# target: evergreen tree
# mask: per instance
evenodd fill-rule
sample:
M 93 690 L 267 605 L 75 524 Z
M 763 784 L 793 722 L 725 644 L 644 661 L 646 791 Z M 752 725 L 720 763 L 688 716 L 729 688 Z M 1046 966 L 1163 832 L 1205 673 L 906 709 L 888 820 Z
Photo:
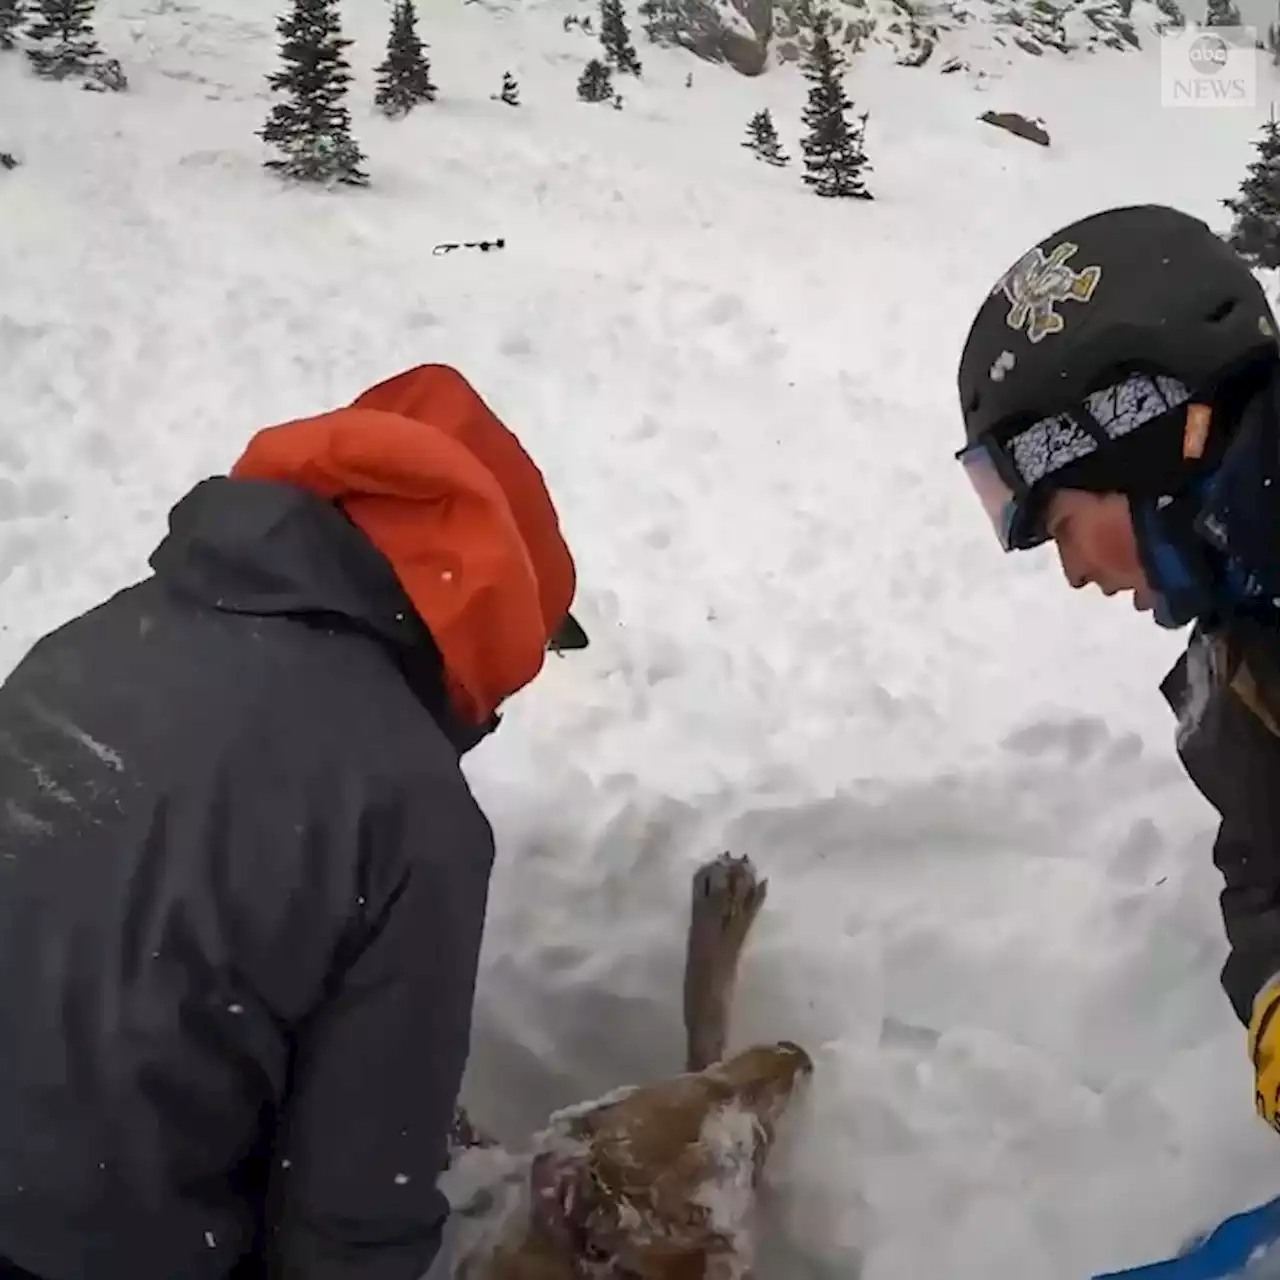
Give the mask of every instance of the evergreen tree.
M 375 104 L 387 117 L 403 117 L 418 104 L 434 102 L 438 91 L 430 77 L 430 67 L 425 48 L 416 31 L 417 17 L 413 0 L 395 0 L 386 57 L 376 70 L 377 82 Z
M 1225 27 L 1240 26 L 1242 22 L 1240 12 L 1233 0 L 1208 0 L 1206 14 L 1204 22 L 1204 27 Z
M 614 95 L 611 68 L 599 59 L 592 58 L 586 65 L 577 85 L 577 96 L 584 102 L 598 103 L 610 100 Z
M 343 101 L 352 77 L 344 51 L 353 42 L 342 36 L 336 0 L 294 0 L 293 9 L 277 21 L 283 68 L 267 78 L 271 90 L 288 95 L 272 109 L 259 136 L 279 150 L 281 156 L 265 161 L 265 166 L 294 180 L 366 186 L 368 179 L 360 167 L 365 158 L 351 135 L 351 116 Z
M 497 99 L 510 106 L 519 106 L 519 88 L 517 82 L 510 72 L 506 71 L 503 75 L 502 87 Z
M 24 20 L 24 0 L 0 0 L 0 50 L 6 50 L 15 48 L 14 36 Z
M 867 115 L 860 116 L 857 126 L 851 125 L 846 116 L 852 105 L 845 93 L 841 79 L 843 66 L 841 57 L 831 44 L 827 31 L 826 12 L 815 15 L 812 46 L 805 60 L 804 73 L 811 86 L 802 119 L 809 132 L 801 141 L 805 170 L 802 180 L 819 195 L 825 197 L 873 199 L 862 179 L 862 171 L 870 167 L 862 147 Z
M 93 17 L 96 0 L 36 0 L 35 11 L 26 34 L 35 46 L 26 51 L 35 72 L 46 79 L 62 79 L 70 75 L 88 73 L 102 56 L 93 28 Z
M 1256 144 L 1256 158 L 1250 166 L 1236 198 L 1221 201 L 1234 216 L 1233 225 L 1224 239 L 1254 267 L 1280 268 L 1280 124 L 1273 118 L 1262 126 L 1262 134 Z
M 641 64 L 631 40 L 621 0 L 601 0 L 600 7 L 601 29 L 600 40 L 607 62 L 623 74 L 641 75 Z
M 741 145 L 750 150 L 765 162 L 777 167 L 785 166 L 788 162 L 788 157 L 781 150 L 775 125 L 769 110 L 765 108 L 752 116 L 747 127 L 747 138 Z
M 650 42 L 662 45 L 678 44 L 681 31 L 681 18 L 676 0 L 642 0 L 637 9 L 646 36 Z

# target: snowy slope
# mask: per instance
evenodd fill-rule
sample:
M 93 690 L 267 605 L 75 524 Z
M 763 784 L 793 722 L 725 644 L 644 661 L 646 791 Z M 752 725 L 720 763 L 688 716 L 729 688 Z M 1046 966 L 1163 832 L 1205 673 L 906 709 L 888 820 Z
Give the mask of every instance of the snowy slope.
M 556 1105 L 673 1070 L 679 1060 L 679 952 L 690 869 L 720 847 L 751 853 L 773 882 L 741 990 L 740 1037 L 798 1036 L 818 1057 L 818 1077 L 775 1169 L 777 1276 L 903 1280 L 1064 1280 L 1172 1248 L 1196 1222 L 1280 1191 L 1280 1146 L 1253 1117 L 1243 1038 L 1215 984 L 1223 950 L 1209 850 L 1213 817 L 1180 775 L 1156 685 L 1178 645 L 1119 604 L 1063 589 L 1051 553 L 1002 558 L 957 471 L 953 366 L 973 309 L 1007 262 L 1054 225 L 1113 201 L 1169 200 L 1218 221 L 1264 112 L 1162 112 L 1155 53 L 1098 53 L 1082 66 L 1029 57 L 977 88 L 961 76 L 921 76 L 870 50 L 849 80 L 869 123 L 875 202 L 823 203 L 737 146 L 749 114 L 768 104 L 793 155 L 803 84 L 789 71 L 754 80 L 642 44 L 645 72 L 620 113 L 573 100 L 584 46 L 548 12 L 442 3 L 425 28 L 442 100 L 400 123 L 372 116 L 370 70 L 382 55 L 383 7 L 351 1 L 357 127 L 375 186 L 338 194 L 281 189 L 257 167 L 274 33 L 260 0 L 103 0 L 102 36 L 133 84 L 126 96 L 33 82 L 15 56 L 0 56 L 0 142 L 26 162 L 0 182 L 0 670 L 41 632 L 141 574 L 170 504 L 198 477 L 227 466 L 256 426 L 336 405 L 396 369 L 425 360 L 455 361 L 524 437 L 546 469 L 579 560 L 590 651 L 551 663 L 467 768 L 496 825 L 500 851 L 468 1094 L 478 1117 L 517 1137 Z M 1046 151 L 975 121 L 989 106 L 1044 117 L 1055 142 Z M 500 235 L 503 253 L 431 255 L 437 241 Z M 510 67 L 527 105 L 514 111 L 489 100 Z

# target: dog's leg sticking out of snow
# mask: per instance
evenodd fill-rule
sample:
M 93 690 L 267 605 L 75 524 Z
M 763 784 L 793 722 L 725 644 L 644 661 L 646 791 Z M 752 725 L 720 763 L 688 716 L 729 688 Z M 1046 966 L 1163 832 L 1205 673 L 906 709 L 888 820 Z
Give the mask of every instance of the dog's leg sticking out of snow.
M 528 1158 L 505 1156 L 507 1201 L 500 1207 L 491 1192 L 485 1202 L 492 1221 L 458 1256 L 454 1275 L 464 1280 L 750 1280 L 754 1253 L 755 1194 L 778 1120 L 798 1085 L 812 1073 L 812 1062 L 801 1047 L 786 1041 L 750 1048 L 726 1058 L 728 1015 L 742 950 L 767 891 L 749 860 L 725 854 L 699 868 L 693 879 L 684 991 L 687 1056 L 685 1073 L 655 1084 L 623 1089 L 603 1099 L 564 1110 L 553 1117 Z M 485 1144 L 463 1114 L 467 1141 Z

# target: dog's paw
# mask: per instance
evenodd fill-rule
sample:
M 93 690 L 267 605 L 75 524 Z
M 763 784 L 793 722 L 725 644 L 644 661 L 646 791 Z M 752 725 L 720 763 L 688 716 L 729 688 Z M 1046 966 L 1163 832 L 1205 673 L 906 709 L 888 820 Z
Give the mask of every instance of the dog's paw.
M 760 878 L 749 857 L 738 857 L 726 852 L 698 868 L 693 877 L 693 911 L 695 919 L 703 928 L 714 926 L 726 932 L 746 929 L 758 913 L 766 898 L 768 880 Z

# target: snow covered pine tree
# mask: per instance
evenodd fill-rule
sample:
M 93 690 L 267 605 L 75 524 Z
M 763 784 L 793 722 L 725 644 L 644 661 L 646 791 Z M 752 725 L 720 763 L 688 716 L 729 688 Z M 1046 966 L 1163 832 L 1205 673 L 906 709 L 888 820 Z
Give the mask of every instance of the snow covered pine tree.
M 809 131 L 801 143 L 805 170 L 803 181 L 822 197 L 873 199 L 862 178 L 862 171 L 870 167 L 862 147 L 867 114 L 861 116 L 855 128 L 845 116 L 853 108 L 844 91 L 841 79 L 843 64 L 840 54 L 832 47 L 827 31 L 827 15 L 822 11 L 815 16 L 813 45 L 805 61 L 804 74 L 811 86 L 802 118 Z
M 92 81 L 97 88 L 125 89 L 126 82 L 117 62 L 104 59 L 93 29 L 93 18 L 96 0 L 36 0 L 30 24 L 25 33 L 33 45 L 25 51 L 35 73 L 43 78 L 60 80 L 72 76 L 83 76 Z
M 20 27 L 25 17 L 24 8 L 24 0 L 0 0 L 0 50 L 12 50 L 15 46 L 14 35 Z
M 641 75 L 642 68 L 627 26 L 622 0 L 601 0 L 600 12 L 601 22 L 601 43 L 607 62 L 623 74 Z
M 277 22 L 283 69 L 267 77 L 271 89 L 288 97 L 273 107 L 259 136 L 282 154 L 263 163 L 266 167 L 298 181 L 367 185 L 368 179 L 360 167 L 364 157 L 351 135 L 351 116 L 342 101 L 352 77 L 344 51 L 353 41 L 342 37 L 336 0 L 295 0 L 292 10 Z
M 750 150 L 759 158 L 769 164 L 778 167 L 785 166 L 788 162 L 788 157 L 781 150 L 775 124 L 768 108 L 754 114 L 748 123 L 747 130 L 747 137 L 741 145 Z
M 1242 21 L 1240 12 L 1233 0 L 1208 0 L 1206 14 L 1204 21 L 1205 27 L 1227 27 L 1240 26 Z
M 396 0 L 385 59 L 376 70 L 378 85 L 375 96 L 375 104 L 387 117 L 403 117 L 418 104 L 434 102 L 438 92 L 430 77 L 430 64 L 416 28 L 417 18 L 413 0 Z
M 593 58 L 587 64 L 578 82 L 577 95 L 581 101 L 596 103 L 608 101 L 614 97 L 611 68 L 599 59 Z
M 1256 158 L 1250 165 L 1236 198 L 1223 200 L 1222 204 L 1234 215 L 1233 224 L 1225 239 L 1253 267 L 1274 268 L 1280 266 L 1280 124 L 1273 118 L 1262 125 L 1262 134 L 1255 145 Z
M 681 28 L 680 13 L 675 0 L 642 0 L 636 11 L 641 19 L 646 36 L 650 42 L 667 46 L 676 45 L 680 42 Z

